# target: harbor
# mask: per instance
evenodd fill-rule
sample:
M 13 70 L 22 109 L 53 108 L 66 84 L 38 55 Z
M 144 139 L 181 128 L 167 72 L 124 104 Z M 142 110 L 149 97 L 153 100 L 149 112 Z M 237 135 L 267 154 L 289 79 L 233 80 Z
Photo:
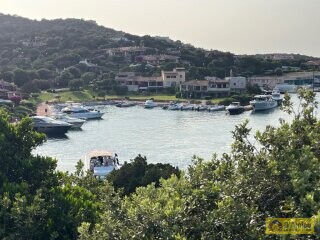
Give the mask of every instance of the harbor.
M 270 110 L 259 112 L 246 111 L 239 115 L 230 115 L 223 111 L 212 112 L 204 111 L 175 111 L 163 110 L 160 106 L 153 109 L 146 109 L 141 104 L 132 107 L 120 108 L 113 105 L 104 105 L 96 106 L 96 109 L 103 113 L 102 119 L 88 121 L 84 123 L 81 129 L 68 131 L 64 136 L 49 138 L 43 145 L 34 150 L 35 154 L 51 156 L 58 160 L 58 169 L 65 171 L 74 171 L 77 161 L 84 158 L 87 153 L 97 149 L 106 149 L 118 154 L 121 161 L 128 161 L 140 154 L 145 155 L 150 163 L 169 163 L 182 169 L 186 169 L 191 164 L 193 154 L 206 159 L 210 159 L 213 153 L 221 154 L 230 150 L 232 141 L 232 132 L 236 125 L 243 122 L 245 119 L 249 119 L 249 125 L 252 129 L 253 133 L 258 130 L 263 130 L 268 124 L 275 126 L 279 125 L 279 118 L 290 120 L 288 115 L 281 111 L 279 107 Z M 298 104 L 298 100 L 295 94 L 291 94 L 294 104 Z

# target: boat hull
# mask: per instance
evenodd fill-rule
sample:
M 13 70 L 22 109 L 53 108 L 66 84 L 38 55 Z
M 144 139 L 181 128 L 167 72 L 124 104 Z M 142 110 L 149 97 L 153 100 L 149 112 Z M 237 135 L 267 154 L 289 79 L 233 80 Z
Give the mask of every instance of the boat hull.
M 220 111 L 225 110 L 225 106 L 219 106 L 217 107 L 212 107 L 208 109 L 209 112 Z
M 260 103 L 250 102 L 250 105 L 253 107 L 254 111 L 262 111 L 272 109 L 278 106 L 278 105 L 277 101 L 269 101 L 271 102 L 266 102 Z
M 152 109 L 156 107 L 157 107 L 157 105 L 147 104 L 146 105 L 145 103 L 144 108 L 148 109 Z
M 85 122 L 67 122 L 69 123 L 73 126 L 70 127 L 73 129 L 77 129 L 81 128 L 84 123 Z
M 276 101 L 278 106 L 282 105 L 283 99 L 281 99 L 283 98 L 279 99 L 274 98 L 272 99 Z
M 231 108 L 227 109 L 230 115 L 237 115 L 243 113 L 245 111 L 244 107 L 241 107 L 237 108 Z
M 101 119 L 103 115 L 103 113 L 99 112 L 91 112 L 90 114 L 86 113 L 71 113 L 67 115 L 74 118 L 85 119 Z
M 44 133 L 48 135 L 62 135 L 66 133 L 72 127 L 71 125 L 69 126 L 34 126 L 34 130 L 35 130 L 39 132 Z

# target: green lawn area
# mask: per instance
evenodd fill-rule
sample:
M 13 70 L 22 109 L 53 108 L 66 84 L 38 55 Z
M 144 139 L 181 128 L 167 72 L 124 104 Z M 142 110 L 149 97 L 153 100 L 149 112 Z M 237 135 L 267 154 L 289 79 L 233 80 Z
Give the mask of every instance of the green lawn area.
M 179 100 L 174 96 L 176 95 L 150 95 L 146 96 L 140 95 L 133 95 L 129 94 L 124 96 L 118 95 L 108 95 L 107 94 L 106 99 L 119 99 L 127 97 L 129 97 L 130 100 L 144 101 L 148 99 L 153 98 L 157 101 L 166 101 Z
M 60 99 L 61 102 L 72 101 L 78 102 L 90 101 L 96 99 L 93 97 L 98 95 L 96 94 L 90 90 L 83 90 L 81 91 L 66 91 L 54 93 L 50 93 L 43 91 L 39 96 L 38 101 L 42 101 L 43 102 L 48 101 L 52 101 L 58 94 L 61 98 Z M 153 97 L 155 101 L 175 101 L 173 100 L 188 101 L 185 99 L 178 99 L 174 96 L 176 95 L 160 94 L 140 95 L 132 94 L 128 93 L 130 94 L 122 95 L 106 95 L 105 98 L 106 99 L 110 100 L 115 99 L 123 99 L 126 97 L 133 101 L 144 101 Z M 225 99 L 226 98 L 220 98 L 218 99 L 212 99 L 211 102 L 213 103 L 217 103 Z M 100 97 L 96 100 L 101 99 Z
M 61 102 L 70 101 L 86 101 L 93 100 L 93 98 L 91 94 L 86 90 L 82 91 L 67 91 L 55 93 L 41 92 L 40 96 L 39 94 L 39 99 L 42 101 L 49 101 L 53 100 L 58 94 L 61 98 L 60 99 Z

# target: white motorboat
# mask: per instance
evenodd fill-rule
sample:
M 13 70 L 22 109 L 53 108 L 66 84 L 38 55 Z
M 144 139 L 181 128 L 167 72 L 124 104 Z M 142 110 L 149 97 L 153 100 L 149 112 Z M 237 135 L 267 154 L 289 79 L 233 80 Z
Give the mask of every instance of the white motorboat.
M 228 107 L 227 105 L 226 109 L 229 113 L 231 115 L 235 115 L 243 113 L 245 110 L 245 108 L 239 104 L 241 103 L 239 102 L 232 102 Z
M 96 150 L 98 151 L 93 151 L 88 154 L 85 158 L 85 166 L 86 170 L 90 171 L 93 175 L 102 179 L 107 175 L 113 171 L 118 169 L 122 166 L 119 163 L 119 162 L 117 154 L 112 154 L 111 152 L 102 150 Z
M 273 98 L 272 100 L 272 96 L 268 95 L 256 95 L 255 97 L 254 95 L 254 100 L 250 101 L 250 105 L 253 107 L 254 111 L 261 111 L 271 109 L 277 107 L 278 105 L 277 100 L 276 102 Z
M 177 111 L 175 110 L 181 110 L 182 105 L 179 103 L 175 102 L 171 102 L 168 106 L 169 107 L 166 109 L 171 110 Z
M 208 110 L 208 106 L 204 105 L 197 105 L 194 109 L 197 111 L 204 111 Z
M 277 90 L 279 89 L 274 89 L 271 95 L 273 100 L 277 101 L 278 106 L 282 104 L 283 99 L 279 91 Z
M 121 102 L 116 104 L 115 106 L 118 107 L 122 108 L 135 106 L 138 104 L 134 102 L 124 101 L 126 102 Z
M 61 109 L 61 112 L 66 114 L 70 116 L 70 117 L 84 119 L 100 119 L 103 115 L 104 114 L 99 111 L 94 109 L 90 109 L 90 110 L 82 106 L 72 106 Z
M 210 106 L 208 109 L 209 112 L 218 111 L 226 110 L 224 109 L 227 108 L 223 105 L 212 105 L 214 106 Z
M 45 116 L 35 116 L 33 117 L 32 118 L 33 126 L 34 130 L 47 134 L 57 135 L 66 133 L 72 126 L 72 125 L 66 122 L 53 119 L 53 118 Z
M 86 121 L 87 120 L 77 118 L 69 117 L 68 115 L 62 114 L 58 114 L 53 116 L 54 119 L 66 122 L 72 125 L 72 127 L 70 128 L 77 129 L 82 127 L 82 126 Z
M 182 111 L 187 111 L 194 110 L 195 106 L 194 105 L 186 104 L 187 105 L 182 105 L 181 108 Z
M 155 107 L 157 107 L 157 103 L 156 102 L 155 103 L 153 99 L 149 99 L 148 101 L 147 99 L 144 105 L 145 108 L 151 109 Z

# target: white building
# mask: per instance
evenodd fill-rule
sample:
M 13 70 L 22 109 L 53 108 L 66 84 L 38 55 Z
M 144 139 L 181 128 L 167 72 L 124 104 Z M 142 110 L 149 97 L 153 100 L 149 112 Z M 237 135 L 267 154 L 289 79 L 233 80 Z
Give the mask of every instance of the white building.
M 136 91 L 153 90 L 173 87 L 180 86 L 181 83 L 185 82 L 185 68 L 177 68 L 172 71 L 162 71 L 161 76 L 157 76 L 145 77 L 137 75 L 133 72 L 123 72 L 118 74 L 114 79 L 122 86 L 126 86 L 128 89 L 128 91 Z
M 171 87 L 180 86 L 181 83 L 185 82 L 186 71 L 185 68 L 176 68 L 172 71 L 162 71 L 162 79 L 164 83 L 164 87 Z
M 248 83 L 252 85 L 256 85 L 267 88 L 272 89 L 278 84 L 285 83 L 293 85 L 311 85 L 313 81 L 313 77 L 315 80 L 320 78 L 320 74 L 319 70 L 314 72 L 300 72 L 290 73 L 280 76 L 256 76 L 248 78 Z
M 241 93 L 245 92 L 246 90 L 247 79 L 244 77 L 239 76 L 237 77 L 226 77 L 225 80 L 229 82 L 230 87 L 230 91 L 232 92 Z
M 180 90 L 183 94 L 185 96 L 199 98 L 203 98 L 208 96 L 216 98 L 221 97 L 225 97 L 229 96 L 230 92 L 230 90 L 229 81 L 216 78 L 217 79 L 211 80 L 193 80 L 187 81 L 181 84 L 180 86 Z

